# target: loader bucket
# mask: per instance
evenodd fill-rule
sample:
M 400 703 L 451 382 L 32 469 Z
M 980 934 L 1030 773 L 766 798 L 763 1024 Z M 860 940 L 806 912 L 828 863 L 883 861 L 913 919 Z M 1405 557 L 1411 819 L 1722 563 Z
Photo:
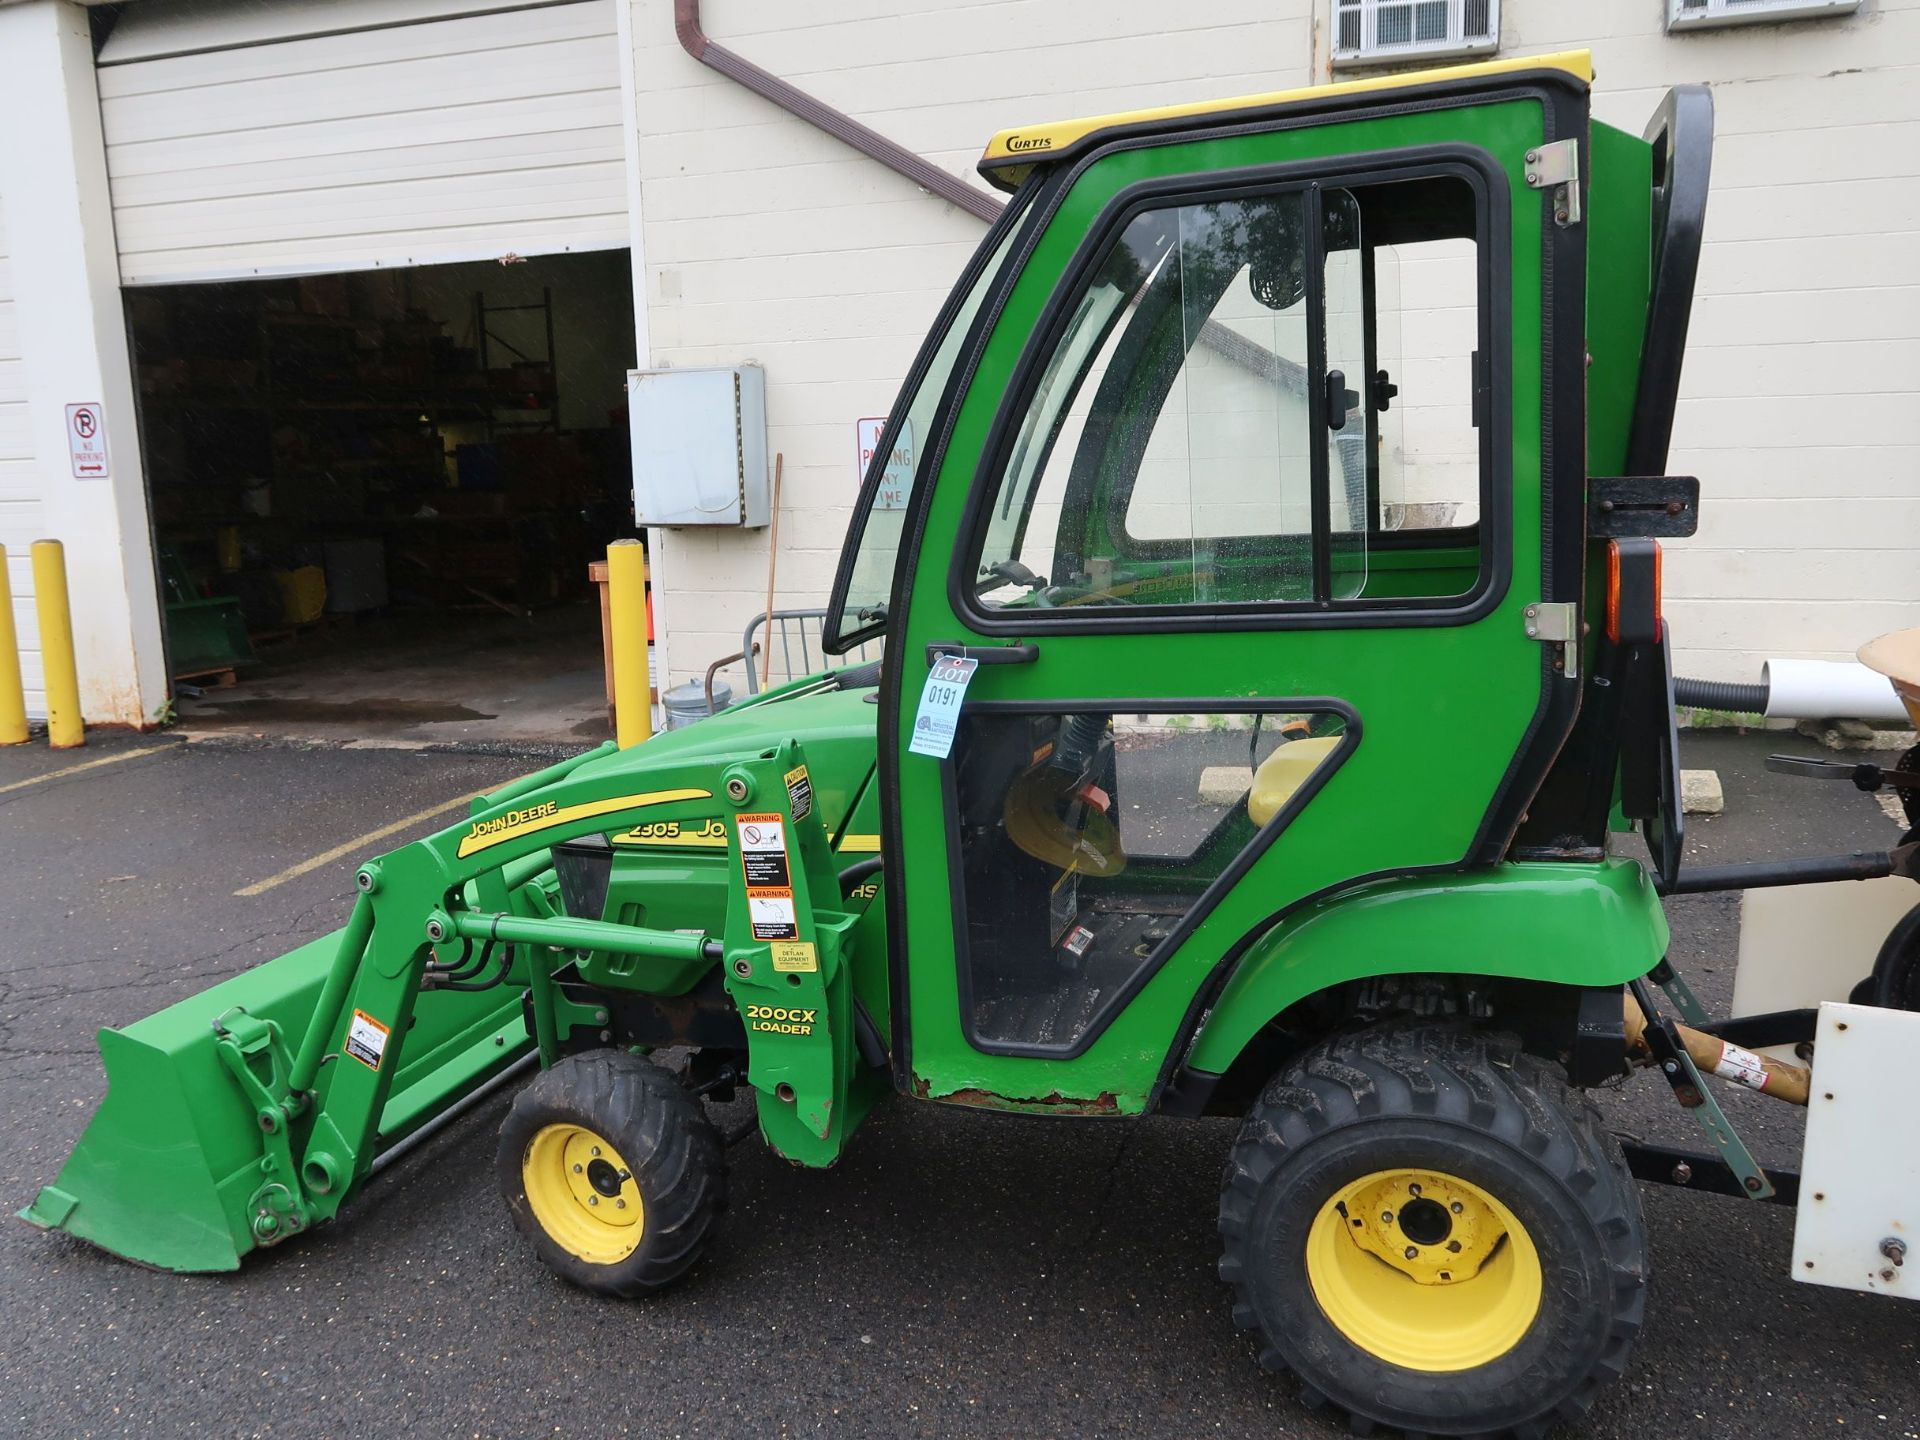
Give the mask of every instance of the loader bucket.
M 60 1174 L 20 1215 L 40 1228 L 59 1229 L 137 1263 L 178 1272 L 231 1271 L 248 1251 L 279 1236 L 260 1237 L 252 1200 L 274 1163 L 259 1113 L 223 1056 L 214 1025 L 241 1015 L 273 1026 L 273 1044 L 262 1051 L 261 1062 L 284 1065 L 303 1037 L 341 940 L 336 931 L 119 1030 L 103 1029 L 98 1037 L 107 1079 L 106 1095 Z M 519 986 L 478 993 L 431 992 L 420 996 L 382 1115 L 381 1138 L 387 1144 L 423 1123 L 531 1048 L 522 1019 Z M 324 1088 L 335 1065 L 354 1063 L 340 1055 L 342 1036 L 334 1034 L 318 1086 Z M 297 1155 L 310 1115 L 290 1125 L 287 1140 Z

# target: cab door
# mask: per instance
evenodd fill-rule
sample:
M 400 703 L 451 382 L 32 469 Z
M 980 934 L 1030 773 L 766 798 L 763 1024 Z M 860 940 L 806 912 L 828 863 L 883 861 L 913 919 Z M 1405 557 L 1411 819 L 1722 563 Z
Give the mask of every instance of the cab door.
M 1584 88 L 1524 76 L 1315 117 L 1287 108 L 1213 129 L 1126 130 L 1037 179 L 999 284 L 984 301 L 908 510 L 881 716 L 887 878 L 895 959 L 895 1078 L 924 1095 L 986 1105 L 1134 1113 L 1147 1107 L 1244 941 L 1293 908 L 1375 877 L 1497 862 L 1572 718 L 1575 691 L 1558 648 L 1529 637 L 1527 606 L 1579 602 L 1581 237 L 1526 180 L 1527 154 L 1557 135 L 1584 133 Z M 921 709 L 929 669 L 945 655 L 975 660 L 947 754 L 914 739 L 939 725 Z M 1388 968 L 1379 957 L 1354 957 L 1355 974 Z

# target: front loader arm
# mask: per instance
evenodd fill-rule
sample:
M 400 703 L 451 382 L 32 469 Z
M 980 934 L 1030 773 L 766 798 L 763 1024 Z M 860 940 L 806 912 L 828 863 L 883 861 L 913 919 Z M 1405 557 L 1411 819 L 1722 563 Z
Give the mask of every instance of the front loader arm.
M 790 741 L 762 751 L 649 765 L 639 752 L 594 752 L 478 799 L 468 819 L 360 866 L 357 900 L 344 930 L 101 1039 L 109 1092 L 60 1177 L 23 1214 L 142 1262 L 179 1270 L 233 1269 L 244 1254 L 332 1218 L 368 1175 L 378 1152 L 532 1052 L 550 1065 L 564 1040 L 555 971 L 589 948 L 637 957 L 630 984 L 645 991 L 651 969 L 719 962 L 748 1032 L 750 1082 L 761 1091 L 761 1127 L 774 1148 L 803 1163 L 829 1164 L 859 1115 L 848 1104 L 855 1055 L 847 948 L 854 918 L 843 912 L 827 839 L 812 807 L 800 745 Z M 556 913 L 540 880 L 553 845 L 650 821 L 705 819 L 721 799 L 729 811 L 730 889 L 720 933 L 657 930 Z M 422 987 L 429 971 L 488 943 L 514 947 L 502 988 L 477 994 Z M 530 996 L 530 1034 L 520 996 Z

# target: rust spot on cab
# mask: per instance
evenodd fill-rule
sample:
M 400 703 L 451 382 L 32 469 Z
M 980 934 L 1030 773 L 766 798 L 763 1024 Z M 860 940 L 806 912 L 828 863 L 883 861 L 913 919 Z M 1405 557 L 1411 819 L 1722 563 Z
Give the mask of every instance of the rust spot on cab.
M 1090 1098 L 1064 1096 L 1057 1091 L 1038 1097 L 1003 1096 L 977 1088 L 965 1087 L 935 1095 L 925 1079 L 916 1076 L 913 1087 L 916 1098 L 975 1108 L 1033 1113 L 1076 1115 L 1110 1115 L 1119 1113 L 1119 1098 L 1112 1092 L 1104 1091 Z

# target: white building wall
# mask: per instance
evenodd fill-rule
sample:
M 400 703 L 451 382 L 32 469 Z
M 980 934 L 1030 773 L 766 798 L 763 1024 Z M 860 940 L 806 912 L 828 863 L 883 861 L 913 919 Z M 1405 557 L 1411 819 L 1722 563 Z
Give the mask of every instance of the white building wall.
M 60 0 L 0 6 L 0 208 L 4 206 L 12 297 L 0 326 L 0 347 L 16 336 L 19 367 L 11 381 L 0 366 L 0 383 L 20 398 L 1 405 L 21 427 L 1 433 L 0 500 L 0 541 L 8 544 L 21 638 L 33 653 L 23 659 L 31 714 L 44 711 L 27 569 L 12 554 L 37 538 L 59 539 L 65 548 L 82 713 L 88 723 L 146 724 L 166 705 L 168 689 L 124 314 L 119 289 L 88 19 L 82 7 Z M 101 406 L 110 477 L 78 480 L 71 473 L 66 436 L 66 406 L 77 402 Z
M 0 195 L 0 548 L 4 548 L 28 712 L 43 716 L 45 701 L 39 647 L 31 599 L 30 543 L 41 536 L 41 507 L 35 474 L 30 412 L 8 237 L 4 195 Z
M 1853 17 L 1662 34 L 1658 4 L 1595 6 L 1582 0 L 1508 0 L 1503 55 L 1590 45 L 1596 57 L 1595 117 L 1636 133 L 1670 85 L 1702 81 L 1713 85 L 1717 134 L 1706 234 L 1669 470 L 1702 479 L 1700 534 L 1669 545 L 1664 580 L 1680 669 L 1709 678 L 1753 679 L 1768 654 L 1840 659 L 1880 632 L 1920 625 L 1920 153 L 1920 0 L 1868 0 Z
M 1920 0 L 1868 0 L 1854 17 L 1665 35 L 1660 1 L 1506 0 L 1501 56 L 1592 48 L 1596 117 L 1636 133 L 1671 84 L 1711 81 L 1720 122 L 1708 232 L 1670 469 L 1703 479 L 1702 533 L 1671 546 L 1666 589 L 1682 669 L 1714 678 L 1752 678 L 1768 653 L 1840 658 L 1875 633 L 1920 622 L 1920 155 Z M 674 42 L 670 0 L 633 0 L 649 319 L 656 364 L 765 363 L 775 449 L 787 454 L 778 603 L 823 605 L 855 488 L 854 419 L 886 411 L 920 337 L 981 229 L 976 222 L 693 61 Z M 803 8 L 763 0 L 705 0 L 702 23 L 710 37 L 959 174 L 968 175 L 986 137 L 1003 125 L 1325 81 L 1325 0 L 1229 0 L 1177 18 L 1147 0 L 971 4 L 956 0 L 820 0 Z M 741 624 L 764 605 L 766 533 L 676 531 L 662 537 L 657 556 L 677 679 L 736 648 Z

